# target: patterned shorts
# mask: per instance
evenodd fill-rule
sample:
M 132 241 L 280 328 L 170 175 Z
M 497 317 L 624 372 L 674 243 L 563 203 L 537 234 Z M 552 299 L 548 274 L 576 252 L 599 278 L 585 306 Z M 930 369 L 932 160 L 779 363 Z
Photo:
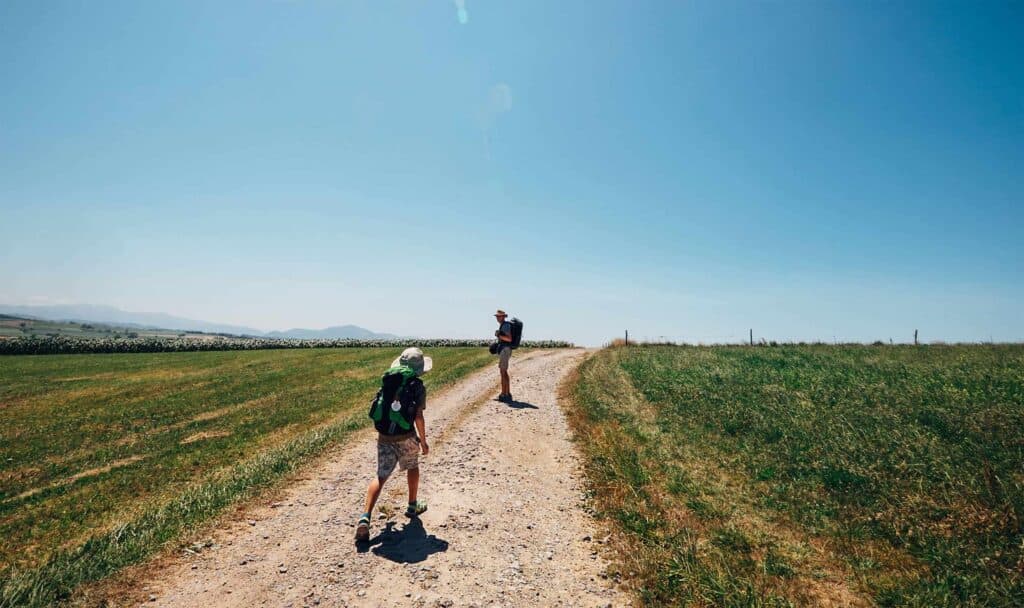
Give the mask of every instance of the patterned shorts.
M 397 442 L 378 442 L 377 446 L 378 458 L 378 467 L 377 474 L 379 479 L 387 479 L 393 472 L 397 464 L 401 472 L 411 469 L 418 469 L 418 458 L 420 447 L 415 437 L 410 437 Z

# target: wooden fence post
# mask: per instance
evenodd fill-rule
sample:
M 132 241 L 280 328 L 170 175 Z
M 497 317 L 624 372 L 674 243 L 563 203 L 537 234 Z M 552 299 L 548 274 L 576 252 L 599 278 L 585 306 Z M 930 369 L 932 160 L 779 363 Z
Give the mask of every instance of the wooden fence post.
M 625 345 L 628 346 L 629 340 L 629 335 L 628 330 L 629 329 L 625 330 Z
M 749 331 L 749 342 L 750 346 L 753 346 L 753 338 L 752 327 Z
M 919 344 L 918 339 L 918 331 L 916 328 L 914 331 L 914 344 L 917 345 Z

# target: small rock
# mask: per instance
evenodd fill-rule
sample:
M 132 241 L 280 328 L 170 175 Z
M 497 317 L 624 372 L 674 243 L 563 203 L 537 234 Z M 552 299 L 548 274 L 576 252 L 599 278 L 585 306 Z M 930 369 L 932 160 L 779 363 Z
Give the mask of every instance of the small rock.
M 593 538 L 589 535 L 587 535 L 582 538 L 583 543 L 584 542 L 590 542 L 592 539 Z
M 280 566 L 278 570 L 280 574 L 281 573 L 286 573 L 288 570 L 288 568 L 284 566 Z
M 254 526 L 256 525 L 256 521 L 251 519 L 247 521 L 250 526 Z
M 154 594 L 150 594 L 149 596 L 149 600 L 150 602 L 154 602 L 157 600 L 157 596 Z

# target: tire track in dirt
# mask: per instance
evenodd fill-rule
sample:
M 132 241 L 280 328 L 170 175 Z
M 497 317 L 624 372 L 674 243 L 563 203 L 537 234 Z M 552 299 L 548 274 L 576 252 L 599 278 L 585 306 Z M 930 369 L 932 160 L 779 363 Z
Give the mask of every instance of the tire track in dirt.
M 282 492 L 273 505 L 252 507 L 221 527 L 211 548 L 163 560 L 161 571 L 147 583 L 137 579 L 130 592 L 118 599 L 154 606 L 560 606 L 621 606 L 630 600 L 602 575 L 607 565 L 594 523 L 582 508 L 582 474 L 557 397 L 559 383 L 584 357 L 582 349 L 531 352 L 512 359 L 513 392 L 518 402 L 510 405 L 492 401 L 497 392 L 497 372 L 487 368 L 428 401 L 427 428 L 432 453 L 421 461 L 421 496 L 431 507 L 418 521 L 402 517 L 406 495 L 404 474 L 390 479 L 375 514 L 369 547 L 360 551 L 353 542 L 354 526 L 368 482 L 375 471 L 375 442 L 372 432 L 357 433 L 339 454 L 310 472 L 307 479 Z

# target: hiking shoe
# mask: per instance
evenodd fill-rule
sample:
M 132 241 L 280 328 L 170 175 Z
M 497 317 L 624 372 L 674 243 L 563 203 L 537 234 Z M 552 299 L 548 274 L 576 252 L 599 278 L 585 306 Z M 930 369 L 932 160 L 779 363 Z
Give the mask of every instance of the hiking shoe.
M 423 513 L 427 510 L 427 503 L 422 501 L 418 501 L 414 503 L 409 503 L 408 507 L 405 513 L 406 517 L 416 517 Z
M 355 535 L 356 542 L 367 542 L 369 539 L 369 529 L 370 521 L 368 517 L 364 516 L 358 520 Z
M 509 394 L 501 393 L 497 399 L 500 402 L 507 403 L 511 402 L 511 394 Z

